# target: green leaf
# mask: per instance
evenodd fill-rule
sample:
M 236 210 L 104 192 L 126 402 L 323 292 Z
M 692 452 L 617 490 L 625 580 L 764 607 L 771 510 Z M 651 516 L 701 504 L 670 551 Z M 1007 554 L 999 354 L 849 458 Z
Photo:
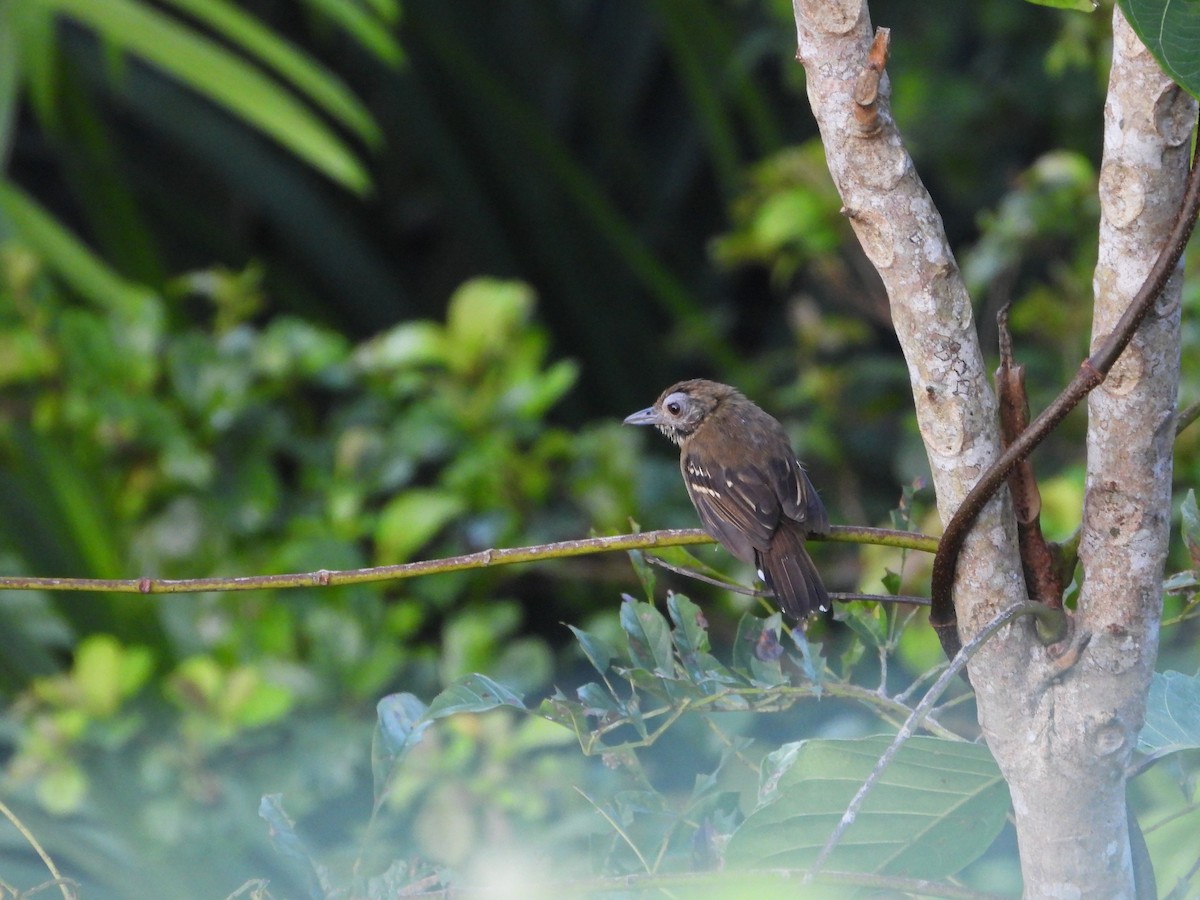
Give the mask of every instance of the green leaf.
M 370 185 L 366 170 L 345 143 L 291 92 L 214 41 L 148 5 L 130 0 L 44 0 L 45 5 L 100 34 L 112 47 L 139 57 L 159 68 L 271 138 L 334 181 L 360 194 Z
M 645 555 L 642 550 L 635 549 L 628 552 L 631 563 L 642 587 L 644 595 L 647 601 L 653 603 L 655 598 L 656 574 L 651 564 L 646 561 Z
M 464 503 L 459 497 L 449 492 L 435 489 L 419 489 L 404 492 L 392 499 L 380 514 L 375 534 L 379 564 L 394 564 L 406 561 L 463 511 Z
M 153 302 L 154 294 L 149 288 L 126 280 L 97 256 L 32 198 L 13 184 L 0 180 L 0 236 L 14 231 L 34 251 L 73 289 L 102 308 L 131 315 Z
M 1194 97 L 1200 97 L 1200 4 L 1190 0 L 1118 0 L 1118 5 L 1135 32 L 1169 76 Z
M 884 587 L 887 592 L 892 595 L 899 595 L 901 584 L 901 575 L 885 567 L 885 573 L 881 580 Z
M 1001 830 L 1010 807 L 1007 787 L 986 746 L 927 737 L 910 738 L 883 774 L 827 863 L 829 869 L 937 879 L 955 874 L 987 850 Z M 765 768 L 761 804 L 732 836 L 726 853 L 727 866 L 742 868 L 806 868 L 812 864 L 851 801 L 893 738 L 888 735 L 858 740 L 812 740 L 780 749 Z
M 1095 11 L 1098 6 L 1098 0 L 1028 0 L 1031 4 L 1057 8 L 1068 9 L 1090 13 Z
M 468 373 L 477 370 L 491 358 L 511 349 L 512 338 L 528 320 L 533 310 L 535 296 L 533 290 L 523 282 L 486 278 L 474 278 L 462 284 L 450 299 L 446 327 L 448 339 L 447 350 L 450 364 L 458 373 Z
M 427 708 L 418 698 L 409 693 L 398 693 L 383 697 L 377 704 L 377 718 L 372 743 L 371 758 L 375 801 L 379 801 L 396 766 L 421 739 L 431 722 L 424 718 Z
M 380 130 L 366 109 L 334 75 L 228 0 L 168 0 L 192 18 L 207 25 L 257 61 L 273 70 L 313 103 L 356 134 L 368 144 L 377 144 L 381 139 Z
M 701 653 L 707 653 L 710 647 L 707 629 L 707 622 L 701 609 L 685 595 L 671 593 L 667 601 L 669 615 L 675 624 L 673 633 L 675 642 L 681 656 L 689 656 Z
M 1173 574 L 1163 581 L 1163 592 L 1168 593 L 1187 593 L 1196 591 L 1200 586 L 1196 571 L 1192 570 L 1187 570 Z
M 814 650 L 802 628 L 797 627 L 789 630 L 789 636 L 801 654 L 802 664 L 802 669 L 806 678 L 820 691 L 826 669 L 818 648 Z
M 630 653 L 634 665 L 660 675 L 673 676 L 674 669 L 670 631 L 666 621 L 653 605 L 626 598 L 620 609 L 620 622 L 629 639 Z
M 144 647 L 125 647 L 109 634 L 90 635 L 77 648 L 72 677 L 78 687 L 86 710 L 92 715 L 103 716 L 116 712 L 120 702 L 134 693 L 146 682 L 153 670 L 153 655 Z
M 393 0 L 370 0 L 365 4 L 349 0 L 305 0 L 311 8 L 318 10 L 349 34 L 361 45 L 386 64 L 395 65 L 403 59 L 403 51 L 386 26 L 395 24 L 399 18 L 399 8 Z M 375 7 L 379 19 L 371 16 L 363 6 Z
M 431 720 L 465 712 L 479 713 L 488 711 L 501 706 L 511 706 L 522 710 L 527 709 L 521 697 L 508 688 L 481 674 L 471 674 L 449 686 L 433 699 L 424 715 L 425 719 Z
M 568 627 L 576 637 L 581 649 L 589 661 L 599 674 L 603 675 L 609 668 L 612 660 L 616 654 L 614 650 L 609 643 L 601 637 L 569 625 Z
M 861 602 L 839 604 L 834 618 L 846 623 L 862 640 L 869 647 L 882 647 L 887 641 L 887 632 L 888 628 L 887 617 L 882 604 Z
M 578 699 L 583 706 L 585 714 L 600 716 L 621 713 L 621 705 L 617 699 L 613 697 L 607 688 L 595 682 L 590 682 L 579 687 L 576 692 Z
M 322 897 L 326 895 L 318 871 L 319 865 L 310 854 L 301 838 L 295 830 L 294 822 L 283 809 L 281 793 L 263 795 L 260 802 L 259 815 L 268 823 L 270 840 L 277 851 L 292 863 L 293 867 L 303 881 L 310 897 Z
M 1200 747 L 1200 676 L 1191 676 L 1175 671 L 1154 674 L 1148 695 L 1145 723 L 1139 735 L 1137 749 L 1141 752 L 1157 756 Z
M 739 622 L 733 653 L 735 670 L 757 685 L 770 687 L 785 683 L 788 678 L 782 673 L 779 639 L 783 617 L 777 613 L 764 620 L 746 613 Z
M 1200 567 L 1200 510 L 1197 506 L 1197 502 L 1194 489 L 1189 489 L 1181 506 L 1181 528 L 1183 540 L 1194 567 Z

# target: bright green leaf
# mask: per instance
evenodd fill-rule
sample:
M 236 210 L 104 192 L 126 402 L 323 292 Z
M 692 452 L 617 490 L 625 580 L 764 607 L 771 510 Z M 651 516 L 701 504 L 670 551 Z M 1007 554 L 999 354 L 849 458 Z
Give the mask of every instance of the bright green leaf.
M 1039 5 L 1055 8 L 1069 9 L 1084 12 L 1094 12 L 1098 6 L 1098 0 L 1028 0 L 1028 2 Z
M 403 60 L 403 51 L 387 27 L 394 26 L 399 19 L 399 7 L 394 0 L 369 0 L 364 4 L 351 0 L 305 0 L 310 7 L 321 12 L 384 63 L 395 65 Z M 374 8 L 377 18 L 373 18 L 363 6 Z
M 461 285 L 451 298 L 447 318 L 448 355 L 452 366 L 457 372 L 464 373 L 475 370 L 491 356 L 499 353 L 508 346 L 512 336 L 531 314 L 534 303 L 533 289 L 521 282 L 477 277 Z
M 417 489 L 402 493 L 389 502 L 380 514 L 375 534 L 379 564 L 404 563 L 449 523 L 462 513 L 464 506 L 462 499 L 448 492 L 435 489 Z

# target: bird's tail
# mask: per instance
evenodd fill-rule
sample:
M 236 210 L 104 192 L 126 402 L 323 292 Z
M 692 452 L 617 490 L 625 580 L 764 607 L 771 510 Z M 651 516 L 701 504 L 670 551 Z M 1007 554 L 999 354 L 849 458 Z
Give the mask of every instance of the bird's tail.
M 758 564 L 765 582 L 774 592 L 778 603 L 786 614 L 803 621 L 813 610 L 828 611 L 829 597 L 818 572 L 805 547 L 805 531 L 797 524 L 785 519 L 774 534 L 768 549 L 759 552 Z

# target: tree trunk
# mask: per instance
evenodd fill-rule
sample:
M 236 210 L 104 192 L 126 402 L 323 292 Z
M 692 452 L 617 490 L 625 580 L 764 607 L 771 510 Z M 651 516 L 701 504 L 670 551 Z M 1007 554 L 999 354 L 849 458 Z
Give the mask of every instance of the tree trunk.
M 1135 895 L 1125 805 L 1125 770 L 1144 716 L 1145 699 L 1157 649 L 1162 574 L 1169 532 L 1172 441 L 1178 372 L 1181 274 L 1177 273 L 1106 382 L 1089 397 L 1088 472 L 1080 551 L 1084 577 L 1071 647 L 1052 653 L 1038 643 L 1027 620 L 1004 628 L 970 663 L 982 730 L 1011 788 L 1027 897 L 1129 897 Z M 852 226 L 888 290 L 895 327 L 909 367 L 918 423 L 929 456 L 941 516 L 945 522 L 999 450 L 995 403 L 972 321 L 970 302 L 938 217 L 890 117 L 886 75 L 874 94 L 868 55 L 873 35 L 866 4 L 860 0 L 793 0 L 801 59 L 830 168 Z M 1092 344 L 1106 337 L 1138 289 L 1165 239 L 1182 196 L 1195 103 L 1166 77 L 1116 10 L 1114 17 L 1114 58 L 1105 115 L 1105 143 L 1100 185 L 1102 217 Z M 982 512 L 960 558 L 954 594 L 961 635 L 966 641 L 1000 610 L 1025 597 L 1013 520 L 1005 491 Z

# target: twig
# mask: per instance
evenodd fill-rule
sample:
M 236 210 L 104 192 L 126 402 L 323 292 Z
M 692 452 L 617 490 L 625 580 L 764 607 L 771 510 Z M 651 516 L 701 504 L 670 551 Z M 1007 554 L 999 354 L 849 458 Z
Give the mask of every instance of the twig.
M 1190 405 L 1177 414 L 1176 423 L 1176 434 L 1177 436 L 1198 418 L 1200 418 L 1200 401 Z
M 1096 352 L 1082 362 L 1078 373 L 1060 394 L 988 469 L 966 496 L 947 525 L 933 564 L 931 591 L 932 603 L 930 619 L 948 656 L 954 656 L 960 647 L 952 592 L 957 562 L 965 539 L 978 515 L 999 489 L 1018 462 L 1026 457 L 1090 391 L 1102 383 L 1171 277 L 1185 249 L 1200 211 L 1200 168 L 1193 157 L 1184 197 L 1170 234 L 1145 280 L 1113 331 Z
M 52 859 L 32 833 L 7 805 L 0 801 L 0 815 L 3 815 L 24 838 L 35 851 L 53 878 L 51 884 L 58 885 L 64 900 L 68 900 L 75 896 L 73 890 L 69 890 L 68 886 L 74 883 L 63 877 Z
M 714 543 L 713 539 L 701 529 L 673 529 L 573 540 L 515 548 L 489 549 L 459 556 L 394 565 L 345 570 L 318 570 L 314 572 L 232 577 L 212 577 L 176 580 L 144 577 L 135 579 L 105 579 L 17 576 L 0 577 L 0 590 L 44 590 L 116 593 L 164 594 L 313 587 L 380 582 L 455 571 L 586 555 L 596 553 L 660 547 Z M 829 535 L 810 537 L 815 540 L 855 543 L 867 543 L 935 552 L 938 542 L 936 538 L 917 533 L 859 527 L 833 526 Z
M 737 583 L 712 577 L 684 566 L 678 566 L 658 557 L 648 554 L 644 557 L 648 563 L 688 578 L 727 590 L 740 595 L 761 598 L 772 598 L 776 595 L 770 590 L 762 590 L 746 587 Z M 931 603 L 929 598 L 912 595 L 890 595 L 837 592 L 830 592 L 830 599 L 839 602 L 851 602 L 860 601 L 884 603 L 896 603 L 927 606 Z

